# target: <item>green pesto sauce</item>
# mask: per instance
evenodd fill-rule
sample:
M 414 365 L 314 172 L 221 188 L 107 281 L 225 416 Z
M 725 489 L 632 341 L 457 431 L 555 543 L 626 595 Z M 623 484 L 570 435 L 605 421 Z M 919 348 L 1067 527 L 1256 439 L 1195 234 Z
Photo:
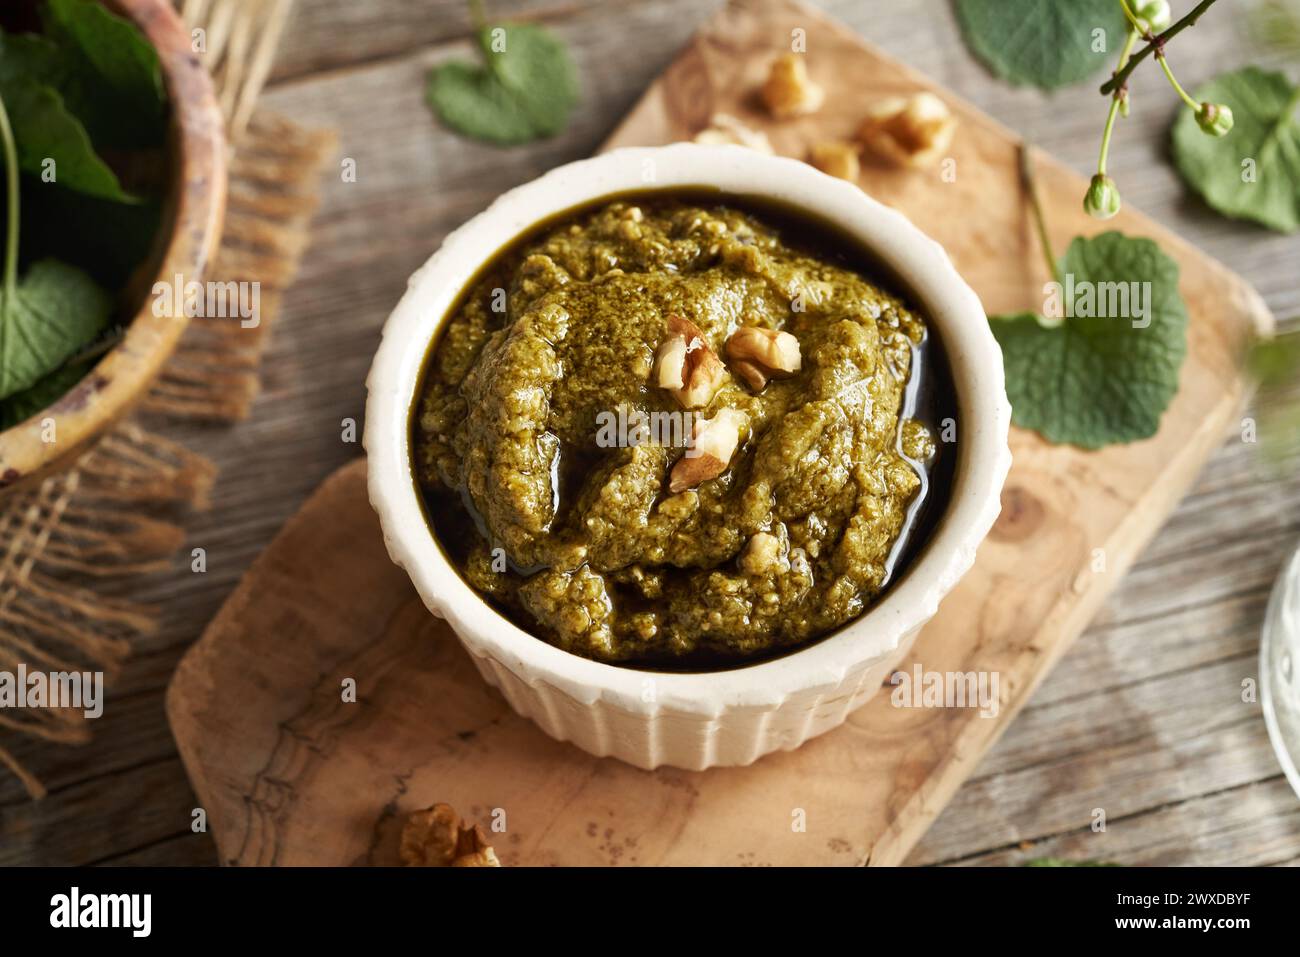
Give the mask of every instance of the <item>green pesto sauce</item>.
M 668 670 L 734 666 L 797 648 L 846 624 L 864 612 L 919 548 L 945 502 L 955 454 L 936 435 L 955 414 L 943 355 L 920 314 L 869 278 L 861 254 L 819 225 L 733 197 L 677 191 L 618 197 L 544 224 L 508 247 L 476 277 L 450 314 L 426 364 L 413 418 L 414 468 L 436 536 L 470 585 L 522 628 L 565 650 L 599 660 Z M 695 322 L 719 357 L 730 334 L 742 324 L 784 330 L 800 340 L 802 371 L 770 382 L 758 394 L 730 374 L 700 418 L 727 406 L 745 413 L 748 425 L 723 475 L 672 495 L 666 477 L 683 449 L 671 442 L 612 447 L 597 441 L 604 412 L 681 413 L 678 402 L 652 382 L 653 357 L 673 313 Z M 775 537 L 779 547 L 764 563 L 745 559 L 746 546 L 758 532 Z

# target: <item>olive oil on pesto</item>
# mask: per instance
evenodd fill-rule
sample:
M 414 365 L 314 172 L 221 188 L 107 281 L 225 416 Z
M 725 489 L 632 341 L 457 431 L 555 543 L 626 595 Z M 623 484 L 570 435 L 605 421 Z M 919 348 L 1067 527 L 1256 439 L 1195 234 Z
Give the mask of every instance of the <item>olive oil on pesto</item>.
M 830 224 L 778 203 L 700 188 L 616 195 L 554 216 L 507 244 L 466 286 L 427 355 L 411 414 L 413 470 L 435 538 L 469 585 L 520 628 L 571 652 L 611 663 L 658 670 L 697 671 L 743 666 L 791 652 L 833 633 L 865 612 L 915 561 L 947 507 L 957 459 L 955 394 L 942 343 L 860 244 Z M 785 330 L 800 339 L 803 369 L 756 392 L 730 380 L 699 415 L 708 419 L 724 406 L 744 412 L 751 425 L 723 475 L 673 496 L 665 477 L 682 450 L 657 446 L 602 448 L 596 442 L 598 415 L 624 406 L 649 413 L 681 410 L 649 377 L 649 362 L 674 311 L 696 323 L 719 355 L 729 333 L 742 324 Z M 759 573 L 747 573 L 738 559 L 758 531 L 778 537 L 781 560 Z

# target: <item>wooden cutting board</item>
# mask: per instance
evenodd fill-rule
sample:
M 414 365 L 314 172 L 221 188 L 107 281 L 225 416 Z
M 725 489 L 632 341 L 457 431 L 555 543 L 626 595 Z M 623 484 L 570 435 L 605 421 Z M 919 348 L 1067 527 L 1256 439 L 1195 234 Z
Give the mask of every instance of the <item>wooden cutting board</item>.
M 362 461 L 331 476 L 269 547 L 180 666 L 169 690 L 167 713 L 224 862 L 244 864 L 395 864 L 397 835 L 405 812 L 443 800 L 488 827 L 504 821 L 505 831 L 491 835 L 504 864 L 890 864 L 899 863 L 1162 523 L 1238 414 L 1245 392 L 1236 361 L 1250 330 L 1271 328 L 1271 317 L 1253 290 L 1226 268 L 1127 208 L 1108 228 L 1155 238 L 1182 266 L 1181 288 L 1192 316 L 1180 390 L 1155 439 L 1094 453 L 1047 445 L 1029 433 L 1013 432 L 1014 465 L 1003 498 L 1003 513 L 973 567 L 920 637 L 904 669 L 999 671 L 1003 706 L 995 718 L 971 709 L 895 709 L 884 691 L 835 732 L 746 768 L 644 772 L 550 740 L 484 685 L 446 627 L 426 613 L 403 573 L 389 563 L 366 494 Z M 812 140 L 850 136 L 866 102 L 928 88 L 948 101 L 961 123 L 952 151 L 957 179 L 866 165 L 860 184 L 943 243 L 991 313 L 1035 308 L 1045 279 L 1016 173 L 1017 140 L 1009 131 L 822 15 L 791 3 L 733 2 L 704 28 L 616 131 L 608 146 L 658 144 L 691 137 L 718 110 L 766 131 L 779 152 L 800 157 Z M 756 108 L 754 93 L 772 56 L 786 50 L 794 28 L 806 30 L 809 72 L 828 91 L 826 106 L 814 116 L 774 125 Z M 1042 155 L 1036 162 L 1055 245 L 1062 251 L 1072 236 L 1100 231 L 1079 209 L 1085 181 Z M 340 687 L 348 677 L 357 683 L 356 703 L 344 702 Z

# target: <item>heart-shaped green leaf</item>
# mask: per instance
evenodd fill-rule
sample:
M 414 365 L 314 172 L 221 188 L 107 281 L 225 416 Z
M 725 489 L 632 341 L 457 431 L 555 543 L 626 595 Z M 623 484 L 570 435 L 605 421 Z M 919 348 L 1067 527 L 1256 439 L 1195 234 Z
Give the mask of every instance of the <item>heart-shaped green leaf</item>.
M 543 135 L 550 135 L 562 130 L 578 95 L 575 69 L 565 47 L 557 38 L 543 28 L 534 25 L 520 24 L 480 30 L 479 38 L 491 72 L 509 89 L 514 92 L 537 131 Z
M 456 61 L 436 66 L 431 73 L 427 94 L 428 102 L 446 125 L 470 137 L 501 145 L 511 145 L 532 141 L 538 137 L 529 114 L 520 100 L 493 75 L 484 68 Z
M 430 72 L 427 99 L 444 123 L 464 134 L 493 143 L 511 145 L 553 135 L 564 128 L 578 97 L 576 73 L 564 45 L 545 29 L 532 25 L 508 25 L 481 29 L 477 37 L 487 62 L 485 67 L 454 61 L 439 65 Z
M 1256 221 L 1275 230 L 1290 232 L 1300 228 L 1300 124 L 1295 115 L 1300 102 L 1300 90 L 1282 74 L 1249 67 L 1214 79 L 1194 92 L 1197 101 L 1227 104 L 1232 110 L 1235 125 L 1225 137 L 1205 136 L 1190 110 L 1183 111 L 1173 129 L 1173 154 L 1178 167 L 1187 183 L 1205 198 L 1209 205 L 1224 215 Z
M 1129 27 L 1117 0 L 955 0 L 956 14 L 969 48 L 994 74 L 1014 84 L 1053 89 L 1078 82 L 1099 71 L 1118 50 Z
M 1048 287 L 1067 314 L 1049 319 L 1033 313 L 991 318 L 991 327 L 1004 352 L 1007 391 L 1016 425 L 1036 431 L 1053 443 L 1067 443 L 1090 449 L 1147 438 L 1156 433 L 1161 418 L 1177 390 L 1179 373 L 1186 351 L 1187 310 L 1178 290 L 1179 266 L 1151 240 L 1129 238 L 1118 232 L 1108 232 L 1090 239 L 1076 238 L 1059 264 L 1063 287 Z

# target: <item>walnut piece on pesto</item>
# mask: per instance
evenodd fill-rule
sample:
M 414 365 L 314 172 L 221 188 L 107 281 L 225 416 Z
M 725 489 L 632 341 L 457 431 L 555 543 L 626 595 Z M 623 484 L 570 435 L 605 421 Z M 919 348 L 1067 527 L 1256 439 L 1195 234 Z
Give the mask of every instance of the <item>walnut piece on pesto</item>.
M 922 316 L 875 282 L 835 241 L 820 242 L 817 229 L 746 204 L 682 191 L 615 199 L 545 223 L 505 249 L 483 269 L 452 310 L 426 364 L 413 420 L 414 468 L 436 536 L 467 582 L 520 627 L 571 653 L 609 662 L 666 669 L 733 666 L 805 645 L 862 615 L 887 584 L 934 495 L 933 463 L 949 454 L 914 409 L 928 379 L 928 335 Z

